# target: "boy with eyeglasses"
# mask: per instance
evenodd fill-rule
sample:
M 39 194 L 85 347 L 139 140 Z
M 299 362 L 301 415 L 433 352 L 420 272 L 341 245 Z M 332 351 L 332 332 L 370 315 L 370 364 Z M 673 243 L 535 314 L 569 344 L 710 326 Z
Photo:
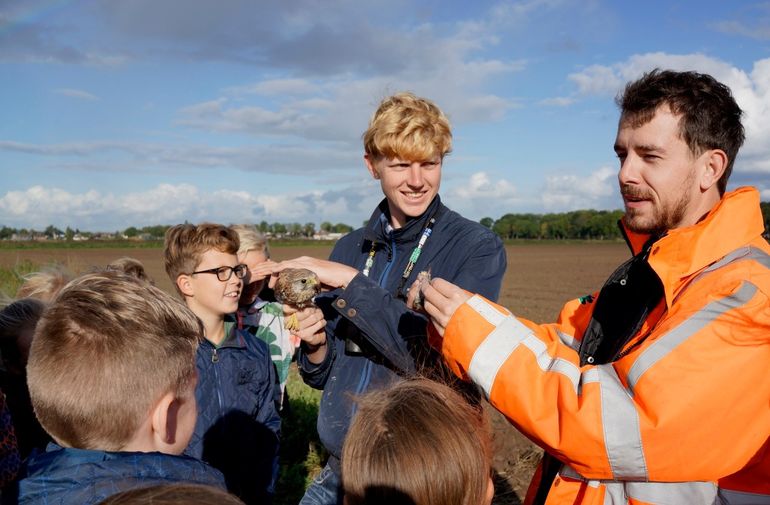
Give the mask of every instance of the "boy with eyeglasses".
M 199 225 L 183 224 L 172 227 L 166 232 L 164 252 L 165 269 L 185 303 L 203 323 L 204 336 L 197 353 L 198 384 L 196 388 L 198 418 L 194 432 L 185 454 L 200 458 L 224 473 L 229 491 L 237 495 L 246 503 L 267 503 L 271 501 L 278 468 L 278 443 L 280 420 L 276 407 L 278 392 L 276 375 L 266 344 L 238 329 L 234 318 L 247 269 L 236 257 L 240 241 L 234 231 L 220 224 L 203 223 Z

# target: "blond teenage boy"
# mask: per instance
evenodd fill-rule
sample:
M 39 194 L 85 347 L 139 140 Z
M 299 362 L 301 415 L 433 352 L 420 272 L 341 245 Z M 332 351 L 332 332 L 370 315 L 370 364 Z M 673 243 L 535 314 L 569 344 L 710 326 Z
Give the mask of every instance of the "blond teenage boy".
M 40 423 L 55 440 L 44 453 L 33 454 L 26 462 L 18 488 L 18 503 L 93 504 L 123 490 L 172 482 L 187 482 L 225 487 L 221 472 L 197 460 L 180 455 L 187 445 L 196 421 L 195 387 L 196 383 L 195 354 L 202 331 L 199 321 L 183 304 L 147 283 L 118 272 L 102 272 L 87 275 L 72 281 L 49 306 L 37 326 L 28 361 L 28 382 L 32 403 Z
M 258 268 L 257 274 L 273 273 L 288 267 L 307 268 L 315 272 L 323 284 L 336 289 L 315 298 L 318 309 L 305 309 L 299 313 L 301 346 L 296 361 L 307 385 L 323 390 L 317 426 L 320 438 L 330 455 L 327 465 L 302 498 L 301 505 L 332 505 L 341 503 L 340 482 L 340 457 L 344 440 L 355 408 L 352 400 L 360 394 L 389 386 L 405 374 L 412 374 L 424 365 L 431 369 L 438 365 L 438 357 L 430 354 L 427 342 L 427 318 L 406 305 L 406 293 L 422 271 L 449 278 L 470 291 L 477 291 L 492 299 L 497 299 L 507 262 L 503 243 L 493 232 L 451 210 L 442 203 L 439 193 L 444 159 L 451 150 L 452 136 L 449 121 L 439 107 L 430 100 L 404 91 L 384 99 L 375 112 L 363 137 L 364 161 L 370 176 L 379 182 L 384 196 L 364 227 L 348 234 L 337 242 L 328 261 L 304 257 Z
M 280 422 L 276 407 L 278 396 L 277 380 L 267 345 L 238 328 L 234 318 L 247 269 L 236 257 L 240 241 L 233 230 L 218 224 L 205 223 L 200 225 L 184 224 L 171 227 L 166 234 L 164 254 L 166 271 L 187 305 L 202 320 L 205 338 L 197 351 L 198 385 L 195 392 L 198 405 L 198 422 L 185 454 L 203 459 L 224 473 L 229 491 L 237 495 L 246 503 L 267 503 L 271 500 L 278 467 L 277 453 Z

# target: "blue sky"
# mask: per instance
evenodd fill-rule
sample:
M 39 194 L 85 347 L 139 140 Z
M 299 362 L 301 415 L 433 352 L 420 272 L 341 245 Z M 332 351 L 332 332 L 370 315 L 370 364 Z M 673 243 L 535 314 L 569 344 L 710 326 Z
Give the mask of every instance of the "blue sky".
M 655 67 L 707 71 L 730 86 L 744 111 L 747 140 L 729 186 L 754 185 L 770 198 L 770 2 L 555 0 L 500 1 L 218 0 L 1 0 L 0 11 L 0 225 L 42 228 L 49 224 L 96 231 L 181 222 L 344 222 L 358 227 L 382 196 L 378 184 L 369 177 L 362 160 L 361 134 L 379 100 L 395 91 L 409 90 L 432 99 L 449 115 L 454 131 L 454 151 L 445 161 L 441 195 L 447 205 L 472 219 L 497 218 L 508 212 L 557 212 L 583 208 L 620 209 L 613 144 L 618 116 L 613 98 L 624 83 Z

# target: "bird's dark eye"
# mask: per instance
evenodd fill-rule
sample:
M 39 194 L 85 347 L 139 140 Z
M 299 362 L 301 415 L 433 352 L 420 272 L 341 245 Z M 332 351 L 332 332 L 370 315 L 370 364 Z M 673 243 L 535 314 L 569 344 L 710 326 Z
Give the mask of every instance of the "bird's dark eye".
M 305 279 L 301 279 L 301 283 L 304 284 L 306 284 L 307 280 Z

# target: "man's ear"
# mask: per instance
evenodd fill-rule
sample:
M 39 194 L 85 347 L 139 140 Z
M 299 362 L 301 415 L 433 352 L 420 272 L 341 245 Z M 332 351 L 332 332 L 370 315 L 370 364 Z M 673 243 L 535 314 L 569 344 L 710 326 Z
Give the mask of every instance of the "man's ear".
M 176 284 L 181 293 L 186 296 L 194 296 L 194 290 L 191 281 L 191 276 L 187 274 L 180 274 L 176 280 Z
M 175 444 L 177 435 L 178 416 L 179 404 L 175 396 L 172 392 L 167 392 L 161 398 L 154 407 L 151 415 L 153 436 L 153 440 L 155 447 L 162 452 L 165 447 Z
M 701 190 L 705 192 L 715 186 L 722 176 L 723 178 L 728 162 L 728 158 L 725 152 L 720 149 L 713 149 L 704 153 L 705 157 L 704 162 L 704 169 L 701 176 L 700 184 Z
M 379 180 L 381 176 L 374 165 L 374 161 L 371 155 L 370 156 L 368 153 L 363 156 L 368 170 L 374 179 Z

